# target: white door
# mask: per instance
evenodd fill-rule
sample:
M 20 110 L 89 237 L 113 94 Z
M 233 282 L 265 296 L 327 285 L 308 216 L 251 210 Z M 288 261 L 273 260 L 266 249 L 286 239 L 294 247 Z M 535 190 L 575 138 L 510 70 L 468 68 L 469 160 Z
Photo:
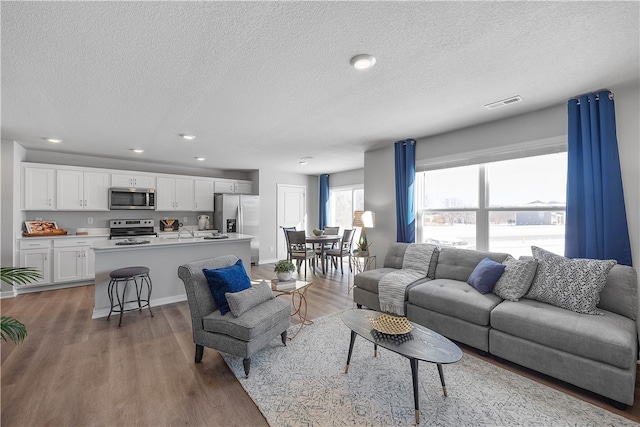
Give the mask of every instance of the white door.
M 156 211 L 170 211 L 175 210 L 175 179 L 167 178 L 157 178 L 156 185 L 157 185 L 156 198 Z
M 74 247 L 67 248 L 58 248 L 54 249 L 54 283 L 81 280 L 84 260 L 82 256 L 84 251 L 82 249 Z
M 213 180 L 194 180 L 194 210 L 201 212 L 212 212 L 214 208 L 213 201 Z
M 29 283 L 31 286 L 47 284 L 51 283 L 51 272 L 50 249 L 35 249 L 31 250 L 20 250 L 20 267 L 31 267 L 40 271 L 42 278 L 36 281 Z
M 182 211 L 194 211 L 194 181 L 191 179 L 175 179 L 175 209 Z
M 277 255 L 278 259 L 287 259 L 287 252 L 282 227 L 296 227 L 297 230 L 306 230 L 306 186 L 278 184 L 277 187 Z
M 54 203 L 55 187 L 55 170 L 53 169 L 25 167 L 24 172 L 24 197 L 23 201 L 25 210 L 51 210 L 55 209 Z

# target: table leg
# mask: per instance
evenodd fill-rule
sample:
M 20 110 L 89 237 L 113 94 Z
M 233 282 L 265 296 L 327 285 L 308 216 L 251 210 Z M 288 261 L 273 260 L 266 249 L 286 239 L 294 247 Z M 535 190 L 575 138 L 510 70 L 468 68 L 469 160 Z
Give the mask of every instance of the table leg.
M 352 357 L 352 353 L 356 336 L 357 334 L 353 331 L 351 331 L 350 344 L 349 348 L 347 361 L 345 369 L 345 373 L 348 373 L 349 366 L 351 357 Z
M 305 325 L 310 325 L 314 323 L 313 321 L 306 318 L 307 308 L 307 304 L 305 294 L 307 288 L 303 288 L 302 292 L 298 291 L 294 291 L 290 293 L 293 307 L 294 311 L 291 316 L 297 315 L 300 321 L 300 326 L 297 331 L 293 335 L 288 337 L 289 341 L 290 340 L 294 339 L 300 331 Z M 298 300 L 297 305 L 295 301 L 297 295 Z
M 447 397 L 447 392 L 444 378 L 442 366 L 441 364 L 437 364 L 437 366 L 440 378 L 444 396 Z
M 414 399 L 415 417 L 416 424 L 420 424 L 419 401 L 418 377 L 418 360 L 414 358 L 410 358 L 413 386 Z

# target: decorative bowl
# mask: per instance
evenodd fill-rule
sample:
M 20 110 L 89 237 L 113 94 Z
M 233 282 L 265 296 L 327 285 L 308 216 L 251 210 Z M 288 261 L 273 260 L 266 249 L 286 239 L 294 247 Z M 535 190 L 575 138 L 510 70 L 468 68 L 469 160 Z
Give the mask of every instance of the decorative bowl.
M 313 230 L 314 235 L 317 236 L 322 236 L 324 234 L 324 230 Z

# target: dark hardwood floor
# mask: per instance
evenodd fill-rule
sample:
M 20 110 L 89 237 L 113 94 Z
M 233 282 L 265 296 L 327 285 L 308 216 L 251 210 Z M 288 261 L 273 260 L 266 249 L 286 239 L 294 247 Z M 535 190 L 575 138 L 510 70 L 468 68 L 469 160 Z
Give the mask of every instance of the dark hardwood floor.
M 27 294 L 0 300 L 2 315 L 14 316 L 28 327 L 28 338 L 21 344 L 1 343 L 1 426 L 150 426 L 173 425 L 198 426 L 267 426 L 265 419 L 216 351 L 206 348 L 202 364 L 195 364 L 188 304 L 183 302 L 153 308 L 154 318 L 150 317 L 147 311 L 126 313 L 120 329 L 116 321 L 91 320 L 94 297 L 93 285 Z M 308 275 L 314 283 L 307 292 L 308 316 L 312 319 L 353 307 L 352 295 L 349 291 L 353 280 L 351 275 L 330 270 L 326 277 Z M 618 410 L 603 398 L 509 363 L 496 361 L 463 346 L 464 351 L 636 421 L 640 422 L 640 401 L 625 411 Z M 251 278 L 274 278 L 272 264 L 251 267 Z

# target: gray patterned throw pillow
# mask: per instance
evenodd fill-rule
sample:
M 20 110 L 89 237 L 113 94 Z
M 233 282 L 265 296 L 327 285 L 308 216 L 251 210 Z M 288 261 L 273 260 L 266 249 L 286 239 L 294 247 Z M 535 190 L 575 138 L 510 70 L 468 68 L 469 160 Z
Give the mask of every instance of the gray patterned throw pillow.
M 538 263 L 535 259 L 527 260 L 518 260 L 510 256 L 501 264 L 506 266 L 505 271 L 496 284 L 492 292 L 504 300 L 517 301 L 525 295 L 529 289 L 533 280 L 537 269 Z
M 271 287 L 267 281 L 264 280 L 259 284 L 242 291 L 234 293 L 225 293 L 229 306 L 230 310 L 235 317 L 238 317 L 245 312 L 260 304 L 273 298 L 274 296 Z
M 538 271 L 529 291 L 524 297 L 548 303 L 563 308 L 580 313 L 589 314 L 599 314 L 596 309 L 600 296 L 600 291 L 604 288 L 609 272 L 617 262 L 613 260 L 569 259 L 534 246 L 531 247 L 534 258 L 538 260 Z

